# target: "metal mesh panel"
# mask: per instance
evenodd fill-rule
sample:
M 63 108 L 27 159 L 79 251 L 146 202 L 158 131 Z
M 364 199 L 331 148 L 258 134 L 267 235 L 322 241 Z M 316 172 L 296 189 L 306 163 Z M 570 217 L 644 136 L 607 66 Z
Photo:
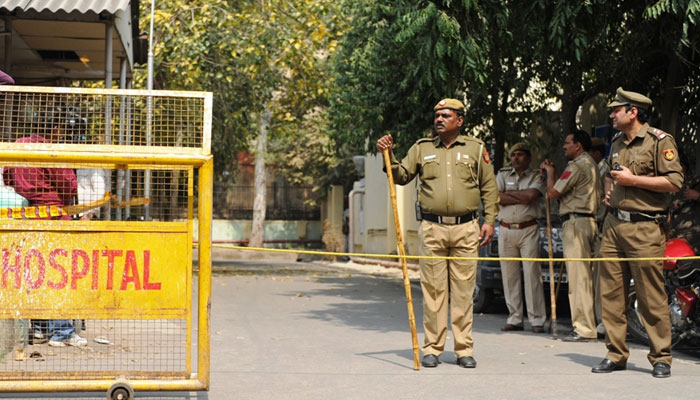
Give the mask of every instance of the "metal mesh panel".
M 203 146 L 203 98 L 163 96 L 127 95 L 123 90 L 119 94 L 89 93 L 51 93 L 17 92 L 2 90 L 0 94 L 0 141 L 12 143 L 22 138 L 37 134 L 50 143 L 63 144 L 96 144 L 194 148 Z M 149 124 L 148 108 L 152 108 L 152 117 Z
M 62 347 L 54 347 L 48 334 L 48 320 L 1 320 L 0 326 L 12 326 L 13 334 L 3 338 L 6 343 L 0 363 L 0 380 L 4 376 L 25 379 L 68 378 L 72 377 L 79 378 L 107 376 L 142 376 L 150 374 L 157 376 L 186 376 L 187 325 L 185 320 L 68 320 L 81 337 L 87 340 L 87 345 L 83 347 L 66 346 Z
M 55 164 L 25 163 L 2 166 L 4 180 L 0 184 L 0 219 L 90 219 L 120 221 L 144 221 L 146 208 L 150 208 L 150 219 L 156 221 L 173 221 L 187 219 L 188 211 L 189 187 L 193 173 L 193 169 L 157 169 L 148 171 L 150 177 L 147 198 L 145 181 L 147 170 L 125 167 L 120 169 L 106 168 L 102 165 L 76 164 L 65 165 Z
M 196 168 L 206 166 L 202 179 L 211 180 L 210 131 L 211 121 L 211 94 L 188 92 L 162 92 L 101 89 L 0 87 L 0 214 L 3 282 L 0 286 L 4 314 L 0 322 L 0 388 L 6 380 L 28 381 L 125 379 L 192 380 L 192 342 L 204 343 L 208 326 L 194 328 L 202 338 L 192 336 L 191 279 L 193 220 L 197 193 Z M 207 371 L 197 348 L 198 370 Z M 200 220 L 210 219 L 210 209 L 205 207 L 207 215 Z

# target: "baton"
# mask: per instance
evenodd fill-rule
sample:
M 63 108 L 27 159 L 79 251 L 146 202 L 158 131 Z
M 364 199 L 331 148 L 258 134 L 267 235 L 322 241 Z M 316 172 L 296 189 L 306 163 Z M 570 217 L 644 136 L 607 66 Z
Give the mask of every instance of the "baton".
M 551 219 L 550 202 L 549 194 L 546 194 L 546 212 L 547 232 L 548 248 L 549 264 L 550 286 L 551 317 L 550 329 L 552 332 L 552 339 L 558 339 L 556 309 L 556 297 L 554 278 L 553 248 Z
M 390 195 L 392 203 L 396 233 L 398 250 L 401 257 L 402 272 L 408 312 L 408 316 L 412 339 L 414 362 L 413 370 L 419 370 L 420 366 L 419 357 L 419 350 L 416 330 L 416 326 L 409 278 L 404 244 L 400 227 L 399 217 L 396 196 L 396 190 L 394 185 L 394 181 L 391 169 L 390 157 L 388 149 L 383 149 L 382 153 L 387 173 Z

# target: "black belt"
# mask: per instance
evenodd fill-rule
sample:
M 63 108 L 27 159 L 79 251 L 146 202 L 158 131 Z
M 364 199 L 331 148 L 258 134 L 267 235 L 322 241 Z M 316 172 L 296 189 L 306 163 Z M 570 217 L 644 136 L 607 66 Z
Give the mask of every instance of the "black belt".
M 452 217 L 442 216 L 434 214 L 428 213 L 422 213 L 422 219 L 428 221 L 441 224 L 450 225 L 456 225 L 466 223 L 478 218 L 478 213 L 475 211 L 461 216 Z
M 499 221 L 499 225 L 510 229 L 523 229 L 527 227 L 533 226 L 538 224 L 537 220 L 535 219 L 529 221 L 518 223 L 507 223 L 503 221 Z
M 592 214 L 586 213 L 582 213 L 570 212 L 572 213 L 567 213 L 562 215 L 561 217 L 562 221 L 568 220 L 573 217 L 574 218 L 594 218 L 596 217 Z
M 663 221 L 667 218 L 667 214 L 649 214 L 637 212 L 624 211 L 619 209 L 611 208 L 612 214 L 619 219 L 626 222 L 646 222 L 650 221 L 659 222 Z

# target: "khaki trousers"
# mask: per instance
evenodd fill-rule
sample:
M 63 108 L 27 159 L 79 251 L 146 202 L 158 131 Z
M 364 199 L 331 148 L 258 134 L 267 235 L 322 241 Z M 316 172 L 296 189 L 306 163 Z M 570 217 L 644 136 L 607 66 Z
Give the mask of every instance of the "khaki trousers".
M 662 261 L 603 261 L 601 271 L 601 294 L 603 321 L 606 331 L 606 344 L 608 351 L 606 358 L 618 364 L 625 365 L 629 356 L 629 350 L 625 342 L 627 331 L 626 302 L 629 290 L 629 279 L 633 278 L 642 321 L 650 339 L 650 351 L 647 357 L 652 365 L 659 362 L 671 363 L 671 331 L 667 295 L 665 290 Z M 628 258 L 649 257 L 662 257 L 665 250 L 665 238 L 660 226 L 654 222 L 624 222 L 612 215 L 607 215 L 604 225 L 601 247 L 601 257 L 624 257 Z
M 473 355 L 472 323 L 473 319 L 473 295 L 476 278 L 476 261 L 438 260 L 421 260 L 420 261 L 420 272 L 423 297 L 423 324 L 425 336 L 422 354 L 439 356 L 444 350 L 447 333 L 448 309 L 448 294 L 449 298 L 451 326 L 454 339 L 454 350 L 458 357 Z M 421 254 L 429 256 L 443 256 L 476 257 L 478 253 L 478 238 L 480 229 L 477 220 L 457 225 L 446 225 L 424 221 L 420 223 L 419 236 L 421 243 Z
M 573 329 L 582 337 L 596 339 L 597 335 L 594 308 L 594 278 L 592 265 L 591 261 L 566 261 L 566 266 L 569 285 L 568 293 Z M 563 222 L 563 252 L 565 258 L 590 258 L 595 247 L 597 231 L 595 218 L 583 217 L 571 218 Z
M 500 257 L 512 257 L 535 258 L 539 257 L 540 241 L 538 225 L 534 225 L 523 229 L 511 229 L 503 226 L 499 227 L 498 249 Z M 532 326 L 542 326 L 546 319 L 546 311 L 541 266 L 540 262 L 522 261 L 523 269 L 522 275 L 524 279 L 525 300 L 527 305 L 528 320 Z M 504 294 L 509 313 L 507 324 L 521 325 L 523 322 L 522 283 L 520 265 L 520 261 L 500 261 L 503 282 Z
M 593 267 L 594 281 L 594 311 L 597 324 L 598 323 L 602 323 L 602 309 L 600 291 L 600 277 L 601 263 L 596 261 L 592 263 Z M 600 257 L 600 248 L 602 237 L 603 236 L 599 233 L 596 238 L 596 244 L 594 250 L 594 257 Z

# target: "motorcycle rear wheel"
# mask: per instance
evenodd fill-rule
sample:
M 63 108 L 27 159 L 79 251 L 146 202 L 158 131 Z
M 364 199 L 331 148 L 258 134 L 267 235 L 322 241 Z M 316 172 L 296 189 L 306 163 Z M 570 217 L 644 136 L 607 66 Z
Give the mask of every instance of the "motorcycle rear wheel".
M 636 340 L 648 345 L 650 344 L 648 335 L 643 324 L 641 313 L 638 308 L 637 296 L 634 287 L 631 287 L 627 299 L 627 303 L 626 307 L 627 311 L 627 325 L 629 334 Z M 671 329 L 672 332 L 671 343 L 672 348 L 681 341 L 680 333 L 672 326 Z

